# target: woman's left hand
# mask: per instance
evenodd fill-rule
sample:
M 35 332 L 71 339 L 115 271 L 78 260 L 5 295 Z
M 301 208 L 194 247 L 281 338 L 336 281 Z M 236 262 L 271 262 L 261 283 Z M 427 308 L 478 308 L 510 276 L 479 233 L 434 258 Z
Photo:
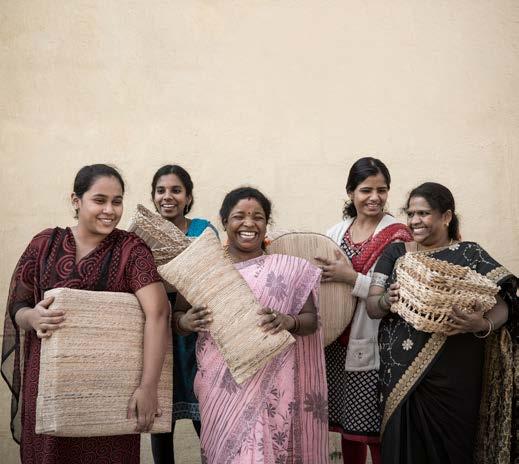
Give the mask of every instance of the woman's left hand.
M 286 315 L 273 310 L 269 308 L 262 308 L 258 310 L 258 314 L 261 316 L 258 324 L 262 329 L 265 332 L 272 334 L 278 333 L 283 330 L 289 330 L 293 325 L 293 319 Z
M 136 432 L 144 433 L 150 431 L 153 425 L 155 417 L 161 416 L 161 412 L 158 408 L 157 388 L 145 387 L 141 385 L 134 392 L 129 402 L 128 406 L 127 417 L 128 419 L 137 418 Z
M 461 310 L 457 307 L 454 307 L 450 318 L 449 329 L 443 333 L 448 336 L 464 333 L 468 333 L 487 332 L 489 329 L 489 322 L 483 317 L 484 313 L 479 302 L 474 302 L 474 312 L 469 313 Z

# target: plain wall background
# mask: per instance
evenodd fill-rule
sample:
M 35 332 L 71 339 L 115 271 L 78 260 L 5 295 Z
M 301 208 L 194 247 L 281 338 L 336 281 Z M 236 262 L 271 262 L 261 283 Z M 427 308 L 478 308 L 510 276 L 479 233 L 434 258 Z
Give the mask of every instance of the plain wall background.
M 216 223 L 219 204 L 227 191 L 241 184 L 253 184 L 273 199 L 276 227 L 323 231 L 340 219 L 347 171 L 358 156 L 371 154 L 385 161 L 394 177 L 388 206 L 395 214 L 404 203 L 406 192 L 425 180 L 439 181 L 451 188 L 457 201 L 464 239 L 478 241 L 501 263 L 519 274 L 518 168 L 519 128 L 519 4 L 513 0 L 321 0 L 246 1 L 201 0 L 104 2 L 99 0 L 55 1 L 3 0 L 0 4 L 0 71 L 1 241 L 0 300 L 6 301 L 9 279 L 18 258 L 32 236 L 45 227 L 74 224 L 69 199 L 74 175 L 82 165 L 105 161 L 119 166 L 127 182 L 126 211 L 120 226 L 125 226 L 136 203 L 152 207 L 149 198 L 151 176 L 164 163 L 178 163 L 190 171 L 194 180 L 196 204 L 192 216 L 207 217 Z M 8 392 L 1 381 L 0 450 L 14 463 L 17 449 L 8 438 Z

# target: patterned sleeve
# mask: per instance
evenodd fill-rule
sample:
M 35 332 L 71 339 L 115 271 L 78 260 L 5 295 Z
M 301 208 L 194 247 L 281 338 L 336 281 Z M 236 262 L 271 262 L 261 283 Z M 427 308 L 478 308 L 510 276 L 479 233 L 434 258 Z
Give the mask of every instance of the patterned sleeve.
M 9 290 L 8 303 L 9 312 L 14 322 L 14 317 L 17 311 L 24 307 L 34 307 L 38 301 L 35 301 L 36 272 L 38 264 L 38 257 L 42 249 L 48 241 L 52 230 L 48 229 L 35 236 L 31 241 L 20 258 L 13 274 Z
M 151 252 L 148 246 L 143 242 L 139 242 L 132 249 L 130 257 L 127 262 L 125 271 L 128 284 L 132 292 L 134 293 L 140 289 L 154 282 L 161 282 L 162 280 L 158 272 Z
M 478 244 L 469 242 L 467 249 L 471 250 L 465 254 L 471 253 L 476 267 L 476 271 L 490 279 L 494 283 L 499 286 L 499 294 L 506 303 L 509 310 L 509 317 L 507 323 L 508 327 L 511 328 L 511 332 L 515 337 L 519 336 L 519 308 L 518 285 L 518 279 L 506 268 L 499 263 L 482 248 Z
M 394 267 L 397 259 L 405 254 L 405 244 L 402 242 L 396 242 L 387 246 L 382 253 L 376 264 L 370 285 L 375 286 L 386 287 L 393 273 Z

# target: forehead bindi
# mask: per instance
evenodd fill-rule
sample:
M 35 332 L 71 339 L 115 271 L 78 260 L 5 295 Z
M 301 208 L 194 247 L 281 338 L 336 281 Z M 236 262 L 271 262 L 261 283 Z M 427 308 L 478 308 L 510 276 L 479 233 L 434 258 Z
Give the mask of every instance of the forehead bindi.
M 233 209 L 232 208 L 231 214 L 241 213 L 251 215 L 261 213 L 259 214 L 265 215 L 264 211 L 262 207 L 256 199 L 252 198 L 246 198 L 248 199 L 243 199 L 239 201 Z

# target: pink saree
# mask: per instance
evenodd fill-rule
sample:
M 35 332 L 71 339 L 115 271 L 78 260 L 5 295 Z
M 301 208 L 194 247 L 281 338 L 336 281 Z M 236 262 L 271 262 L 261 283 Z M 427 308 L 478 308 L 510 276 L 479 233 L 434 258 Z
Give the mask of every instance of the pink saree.
M 241 385 L 236 384 L 210 335 L 206 334 L 199 335 L 197 343 L 198 370 L 194 387 L 199 400 L 202 426 L 201 439 L 202 464 L 323 464 L 328 462 L 328 425 L 327 390 L 321 328 L 309 336 L 296 336 L 296 342 L 285 352 L 275 357 L 272 361 Z M 311 294 L 317 307 L 317 293 L 320 277 L 320 270 L 305 260 L 283 255 L 267 255 L 235 265 L 260 303 L 264 306 L 286 314 L 297 315 Z

